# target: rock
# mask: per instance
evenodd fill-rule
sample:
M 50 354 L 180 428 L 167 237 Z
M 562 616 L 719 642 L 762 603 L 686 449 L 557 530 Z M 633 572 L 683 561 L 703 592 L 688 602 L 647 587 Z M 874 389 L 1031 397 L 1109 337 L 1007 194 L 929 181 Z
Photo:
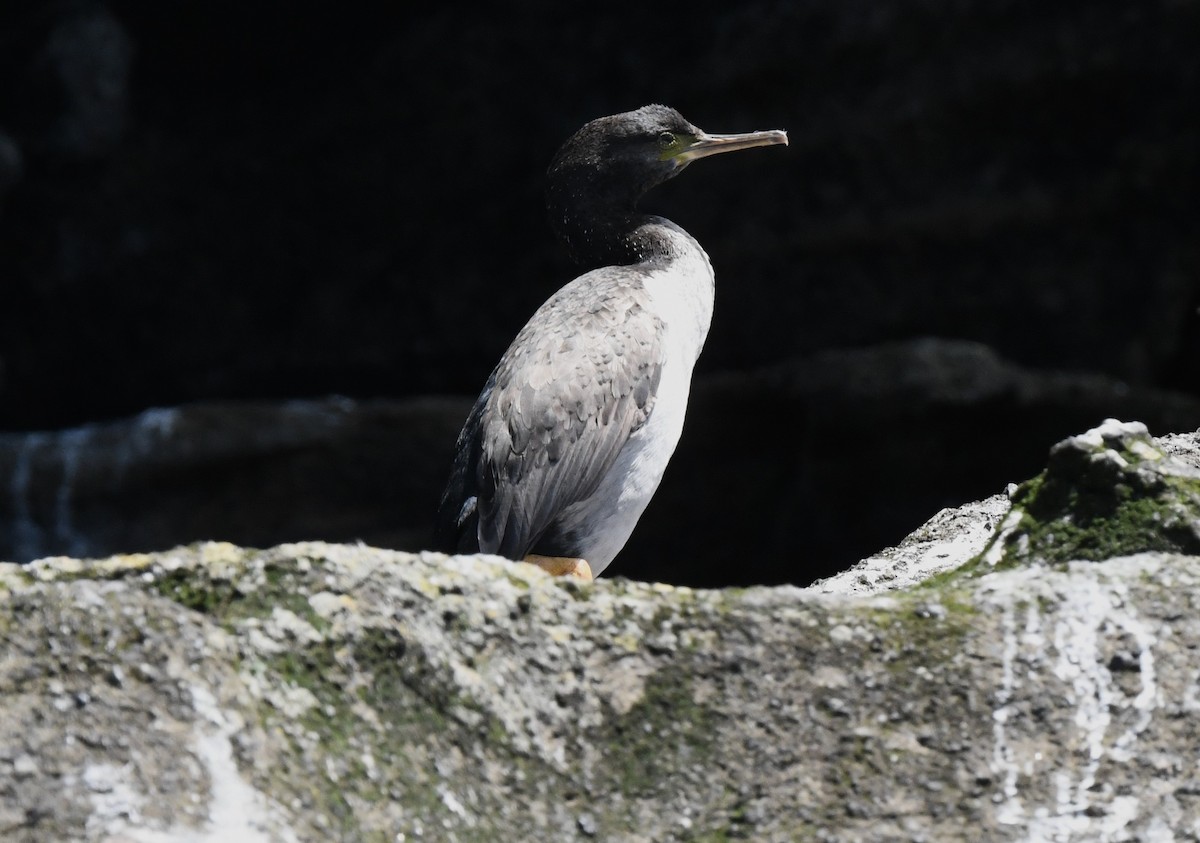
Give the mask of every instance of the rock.
M 1111 419 L 1095 429 L 1061 442 L 1052 448 L 1045 472 L 1017 488 L 1013 495 L 1013 505 L 982 558 L 982 565 L 1006 566 L 1033 561 L 1100 560 L 1133 553 L 1158 550 L 1200 556 L 1200 466 L 1170 454 L 1150 437 L 1144 423 L 1121 423 Z
M 835 576 L 814 583 L 813 590 L 828 593 L 872 593 L 882 588 L 904 588 L 963 565 L 964 559 L 999 567 L 1037 562 L 1111 558 L 1120 555 L 1150 551 L 1178 552 L 1200 557 L 1200 433 L 1152 439 L 1143 423 L 1123 423 L 1110 419 L 1089 432 L 1063 440 L 1051 449 L 1047 471 L 1022 485 L 1011 484 L 1006 494 L 942 510 L 897 546 L 883 550 Z
M 370 542 L 419 549 L 429 536 L 439 488 L 448 469 L 455 433 L 470 404 L 458 399 L 356 402 L 332 398 L 320 401 L 232 402 L 150 410 L 132 419 L 53 432 L 0 436 L 0 557 L 20 562 L 51 554 L 99 556 L 131 549 L 165 548 L 201 539 L 222 538 L 252 545 L 277 544 L 286 537 Z
M 1197 690 L 1189 649 L 1200 642 L 1200 627 L 1188 608 L 1200 575 L 1197 558 L 1157 553 L 1048 569 L 1012 569 L 929 589 L 847 598 L 784 588 L 725 593 L 614 581 L 581 588 L 501 560 L 408 555 L 361 547 L 302 544 L 257 553 L 221 545 L 88 563 L 48 560 L 24 572 L 8 567 L 0 618 L 13 643 L 0 675 L 6 757 L 37 760 L 0 769 L 0 792 L 19 822 L 4 831 L 13 840 L 248 836 L 242 839 L 462 838 L 555 840 L 579 838 L 665 840 L 725 834 L 763 840 L 895 838 L 957 840 L 984 827 L 1002 838 L 1059 834 L 1062 840 L 1117 840 L 1200 822 L 1190 798 L 1190 752 L 1200 735 L 1187 706 Z
M 942 510 L 895 547 L 887 548 L 834 576 L 814 582 L 811 590 L 823 593 L 874 593 L 883 589 L 897 589 L 913 586 L 932 576 L 955 568 L 982 552 L 995 534 L 996 528 L 1010 511 L 1011 505 L 1007 495 L 996 495 L 984 500 Z
M 1185 838 L 1200 829 L 1193 754 L 1200 740 L 1200 692 L 1193 655 L 1200 642 L 1194 596 L 1200 586 L 1200 556 L 1162 550 L 1056 561 L 1046 551 L 981 565 L 979 524 L 997 520 L 1000 503 L 991 499 L 960 514 L 943 513 L 888 558 L 944 557 L 948 571 L 920 584 L 888 590 L 904 578 L 849 582 L 839 594 L 785 587 L 713 591 L 609 579 L 588 585 L 549 578 L 531 566 L 491 558 L 399 553 L 362 546 L 299 543 L 256 552 L 218 543 L 93 561 L 51 557 L 24 567 L 0 564 L 0 806 L 0 833 L 11 840 L 618 839 L 644 841 L 718 839 L 849 841 L 867 839 L 1104 841 Z M 1044 480 L 1077 489 L 1101 485 L 1090 464 L 1133 449 L 1158 468 L 1196 443 L 1157 444 L 1134 425 L 1107 424 L 1056 449 Z M 1131 495 L 1158 494 L 1151 467 Z M 1197 466 L 1181 460 L 1161 477 L 1188 476 Z

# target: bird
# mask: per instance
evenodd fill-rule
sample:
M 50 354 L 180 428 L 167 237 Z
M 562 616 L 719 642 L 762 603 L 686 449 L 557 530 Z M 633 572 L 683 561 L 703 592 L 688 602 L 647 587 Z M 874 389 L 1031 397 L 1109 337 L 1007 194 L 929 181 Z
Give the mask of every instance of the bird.
M 589 580 L 601 574 L 623 548 L 659 484 L 681 435 L 693 369 L 707 337 L 713 311 L 715 275 L 707 253 L 691 235 L 669 219 L 640 212 L 637 205 L 645 193 L 683 171 L 691 162 L 716 154 L 788 142 L 786 131 L 774 130 L 725 135 L 704 133 L 671 107 L 656 104 L 589 121 L 564 143 L 548 166 L 545 197 L 550 225 L 585 272 L 555 292 L 524 325 L 492 371 L 457 437 L 451 471 L 435 517 L 433 548 L 448 553 L 488 553 L 538 565 L 550 573 Z

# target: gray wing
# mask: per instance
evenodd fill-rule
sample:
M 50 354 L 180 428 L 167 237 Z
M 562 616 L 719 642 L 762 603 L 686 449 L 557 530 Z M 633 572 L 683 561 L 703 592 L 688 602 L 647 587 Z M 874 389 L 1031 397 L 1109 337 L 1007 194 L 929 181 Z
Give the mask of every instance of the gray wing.
M 566 507 L 593 494 L 631 434 L 643 425 L 652 410 L 663 363 L 662 322 L 652 313 L 640 270 L 623 267 L 599 269 L 576 279 L 545 303 L 515 339 L 493 373 L 492 389 L 481 396 L 477 426 L 478 461 L 476 467 L 479 550 L 519 559 L 528 553 Z

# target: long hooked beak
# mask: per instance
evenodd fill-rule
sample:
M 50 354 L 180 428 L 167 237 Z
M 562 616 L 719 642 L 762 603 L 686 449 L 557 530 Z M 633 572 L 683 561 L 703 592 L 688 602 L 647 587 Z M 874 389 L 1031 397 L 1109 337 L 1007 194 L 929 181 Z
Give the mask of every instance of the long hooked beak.
M 764 146 L 780 144 L 788 145 L 787 131 L 779 130 L 768 130 L 736 134 L 712 134 L 702 133 L 697 136 L 693 144 L 675 156 L 680 163 L 688 163 L 694 160 L 716 154 Z

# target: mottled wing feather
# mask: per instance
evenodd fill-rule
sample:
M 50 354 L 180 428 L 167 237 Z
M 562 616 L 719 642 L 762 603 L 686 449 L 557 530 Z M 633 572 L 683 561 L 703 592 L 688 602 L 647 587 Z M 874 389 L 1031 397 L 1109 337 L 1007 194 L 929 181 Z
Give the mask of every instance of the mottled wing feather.
M 592 496 L 631 434 L 644 424 L 651 411 L 663 364 L 662 323 L 651 311 L 640 271 L 625 267 L 596 270 L 575 280 L 544 304 L 520 333 L 495 369 L 490 389 L 481 396 L 477 421 L 476 508 L 479 549 L 519 559 L 528 553 L 565 507 Z
M 482 416 L 494 386 L 494 371 L 471 411 L 457 439 L 450 477 L 440 503 L 435 523 L 432 548 L 448 553 L 471 553 L 480 551 L 478 540 L 478 486 L 476 478 L 476 467 L 479 461 Z

